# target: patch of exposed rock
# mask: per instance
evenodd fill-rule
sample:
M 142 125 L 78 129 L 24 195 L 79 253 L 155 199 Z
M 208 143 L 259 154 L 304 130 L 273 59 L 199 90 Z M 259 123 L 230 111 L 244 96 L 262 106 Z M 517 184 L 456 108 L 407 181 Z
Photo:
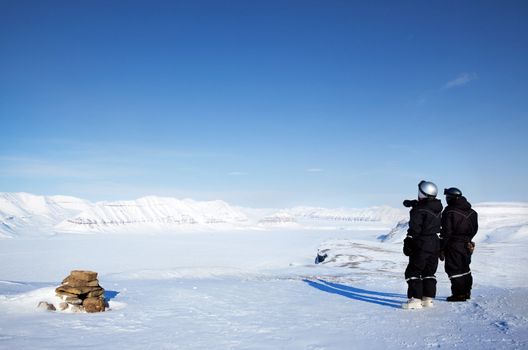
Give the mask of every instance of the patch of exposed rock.
M 44 309 L 51 311 L 59 310 L 59 311 L 82 312 L 86 312 L 90 313 L 97 312 L 104 312 L 108 305 L 104 295 L 105 290 L 100 286 L 97 278 L 98 272 L 78 270 L 74 270 L 63 280 L 61 285 L 55 289 L 56 295 L 63 301 L 56 306 L 46 302 L 41 302 L 38 307 Z

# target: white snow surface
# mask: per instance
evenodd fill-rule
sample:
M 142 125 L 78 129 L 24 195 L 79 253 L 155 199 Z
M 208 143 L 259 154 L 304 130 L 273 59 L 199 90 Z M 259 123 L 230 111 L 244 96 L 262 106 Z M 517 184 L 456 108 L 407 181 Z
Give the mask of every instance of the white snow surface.
M 523 302 L 528 296 L 528 275 L 517 266 L 527 264 L 526 243 L 481 243 L 476 251 L 472 266 L 475 282 L 472 301 L 464 303 L 447 303 L 444 298 L 449 295 L 449 283 L 440 265 L 438 273 L 438 295 L 433 309 L 409 311 L 399 307 L 406 300 L 403 273 L 407 260 L 401 253 L 401 244 L 377 242 L 374 231 L 327 231 L 271 231 L 188 233 L 173 235 L 60 235 L 37 238 L 4 240 L 0 248 L 0 349 L 48 349 L 84 347 L 103 349 L 418 349 L 434 347 L 468 349 L 519 349 L 528 347 L 528 306 Z M 101 284 L 112 296 L 109 311 L 97 314 L 46 312 L 36 308 L 39 301 L 56 302 L 53 290 L 70 270 L 79 268 L 97 270 Z M 329 260 L 319 266 L 312 263 L 318 248 L 328 252 Z
M 444 298 L 450 294 L 449 281 L 440 262 L 437 273 L 438 293 L 434 308 L 412 311 L 400 309 L 406 298 L 406 286 L 403 275 L 407 262 L 396 234 L 381 242 L 378 237 L 389 233 L 402 217 L 368 223 L 359 220 L 333 226 L 334 219 L 306 218 L 304 210 L 249 210 L 227 207 L 222 203 L 209 202 L 207 210 L 191 201 L 179 202 L 196 219 L 201 230 L 186 230 L 179 224 L 160 223 L 107 224 L 87 235 L 73 235 L 57 230 L 55 226 L 68 220 L 61 214 L 69 209 L 72 218 L 104 218 L 119 221 L 134 212 L 134 218 L 154 219 L 172 213 L 173 200 L 150 197 L 141 200 L 121 202 L 118 210 L 67 197 L 14 196 L 16 200 L 4 194 L 1 207 L 2 218 L 13 215 L 10 238 L 0 241 L 0 349 L 49 349 L 87 347 L 101 349 L 420 349 L 428 348 L 487 349 L 522 349 L 528 347 L 528 276 L 526 269 L 528 241 L 516 228 L 526 224 L 526 203 L 486 203 L 477 205 L 483 231 L 472 261 L 474 285 L 471 301 L 463 303 L 447 303 Z M 97 314 L 48 312 L 37 309 L 38 301 L 58 302 L 53 289 L 74 269 L 98 270 L 101 285 L 106 289 L 111 310 Z M 267 226 L 258 221 L 280 212 L 297 223 L 295 227 Z M 212 207 L 213 212 L 221 212 L 224 223 L 210 223 L 207 211 Z M 313 264 L 317 250 L 324 250 L 329 256 L 323 264 Z M 403 219 L 396 231 L 402 231 L 407 223 Z M 216 224 L 225 226 L 222 230 L 215 229 Z M 150 227 L 163 227 L 158 232 Z M 38 235 L 31 230 L 39 228 Z

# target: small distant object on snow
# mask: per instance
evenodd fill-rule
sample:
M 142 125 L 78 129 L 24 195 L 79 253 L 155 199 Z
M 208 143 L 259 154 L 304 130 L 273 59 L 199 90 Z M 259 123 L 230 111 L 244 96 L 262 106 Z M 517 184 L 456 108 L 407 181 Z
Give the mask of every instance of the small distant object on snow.
M 61 285 L 55 289 L 56 295 L 61 298 L 62 302 L 58 306 L 59 311 L 82 312 L 86 312 L 90 313 L 97 312 L 104 312 L 108 305 L 104 296 L 105 290 L 99 284 L 97 278 L 98 272 L 79 270 L 74 270 L 63 280 Z M 40 301 L 38 308 L 50 311 L 56 311 L 56 307 L 52 304 L 45 301 Z
M 328 256 L 326 252 L 327 251 L 318 251 L 317 255 L 315 259 L 315 264 L 323 263 Z
M 56 309 L 54 305 L 45 301 L 41 301 L 36 308 L 48 311 L 56 311 Z

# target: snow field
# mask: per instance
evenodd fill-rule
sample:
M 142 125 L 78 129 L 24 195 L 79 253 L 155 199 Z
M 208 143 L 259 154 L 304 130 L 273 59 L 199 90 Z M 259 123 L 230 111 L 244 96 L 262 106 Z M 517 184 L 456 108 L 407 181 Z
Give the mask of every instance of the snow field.
M 449 284 L 441 263 L 437 273 L 439 290 L 435 308 L 413 311 L 402 310 L 399 305 L 406 300 L 406 287 L 403 277 L 406 259 L 401 252 L 401 243 L 379 243 L 376 231 L 340 231 L 332 232 L 288 231 L 183 234 L 155 236 L 89 235 L 75 236 L 61 235 L 43 239 L 4 240 L 0 246 L 0 349 L 55 349 L 60 347 L 87 346 L 102 349 L 368 349 L 406 348 L 513 349 L 528 347 L 528 310 L 524 302 L 528 296 L 527 274 L 520 267 L 527 263 L 525 243 L 479 243 L 474 258 L 473 268 L 475 281 L 472 301 L 465 303 L 448 303 L 443 300 L 449 293 Z M 100 284 L 114 296 L 110 301 L 111 311 L 98 314 L 68 314 L 35 310 L 40 299 L 53 298 L 53 289 L 73 268 L 89 268 L 100 272 Z M 325 264 L 313 265 L 316 249 L 328 249 L 329 259 Z M 495 267 L 497 259 L 501 261 L 501 268 Z

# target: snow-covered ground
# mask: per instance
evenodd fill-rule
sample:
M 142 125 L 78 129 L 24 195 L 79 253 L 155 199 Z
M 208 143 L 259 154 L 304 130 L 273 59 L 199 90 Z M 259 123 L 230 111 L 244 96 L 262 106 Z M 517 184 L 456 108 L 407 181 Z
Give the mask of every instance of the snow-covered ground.
M 317 220 L 287 209 L 279 213 L 295 217 L 298 226 L 263 225 L 259 229 L 150 231 L 114 234 L 102 231 L 86 235 L 55 232 L 38 235 L 18 231 L 7 239 L 0 239 L 0 349 L 50 349 L 79 347 L 103 349 L 399 349 L 407 348 L 518 349 L 528 348 L 528 279 L 527 264 L 528 238 L 517 228 L 526 225 L 526 205 L 493 203 L 482 207 L 482 227 L 472 265 L 475 281 L 472 300 L 465 303 L 447 303 L 444 298 L 450 294 L 448 279 L 440 263 L 437 275 L 439 282 L 435 308 L 411 311 L 400 309 L 406 290 L 403 274 L 406 264 L 397 235 L 383 241 L 377 239 L 390 232 L 400 218 L 396 216 L 390 221 L 367 222 L 360 220 L 347 223 L 346 229 L 309 229 L 304 223 Z M 40 300 L 54 301 L 54 288 L 74 269 L 90 269 L 100 272 L 99 280 L 108 293 L 111 310 L 100 314 L 81 314 L 39 311 L 35 308 Z M 325 249 L 329 255 L 326 263 L 314 265 L 317 249 Z M 275 211 L 267 210 L 262 217 L 274 216 Z M 251 223 L 256 211 L 246 215 Z M 50 215 L 47 210 L 38 215 Z

